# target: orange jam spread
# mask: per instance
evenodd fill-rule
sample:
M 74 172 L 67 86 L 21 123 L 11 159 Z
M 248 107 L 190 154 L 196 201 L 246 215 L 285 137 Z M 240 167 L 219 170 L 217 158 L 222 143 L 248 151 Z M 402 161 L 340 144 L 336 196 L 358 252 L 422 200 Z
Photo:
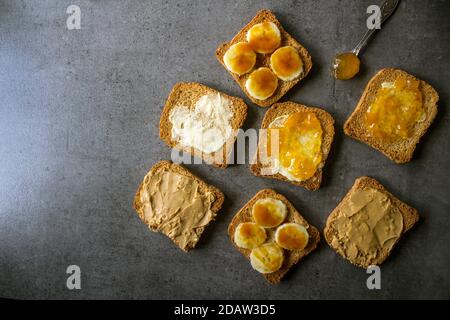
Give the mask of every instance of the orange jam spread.
M 394 83 L 384 85 L 378 90 L 374 101 L 365 113 L 364 122 L 367 127 L 369 134 L 375 138 L 385 141 L 390 142 L 411 137 L 415 123 L 423 118 L 425 114 L 423 106 L 422 95 L 419 86 L 421 81 L 399 76 Z
M 321 149 L 322 141 L 322 128 L 320 122 L 314 113 L 310 112 L 298 112 L 290 115 L 281 126 L 274 128 L 269 128 L 268 133 L 268 156 L 279 159 L 280 173 L 295 180 L 303 181 L 312 177 L 315 173 L 322 160 L 322 153 Z M 271 155 L 271 149 L 270 151 L 272 130 L 278 129 L 278 155 Z
M 282 247 L 290 250 L 303 249 L 305 248 L 309 239 L 307 237 L 304 233 L 299 231 L 295 225 L 288 225 L 283 227 L 283 229 L 279 231 L 278 242 Z
M 360 60 L 355 54 L 351 52 L 346 52 L 348 53 L 343 53 L 336 56 L 334 60 L 333 66 L 334 74 L 335 78 L 341 80 L 347 80 L 352 78 L 359 72 L 360 64 Z

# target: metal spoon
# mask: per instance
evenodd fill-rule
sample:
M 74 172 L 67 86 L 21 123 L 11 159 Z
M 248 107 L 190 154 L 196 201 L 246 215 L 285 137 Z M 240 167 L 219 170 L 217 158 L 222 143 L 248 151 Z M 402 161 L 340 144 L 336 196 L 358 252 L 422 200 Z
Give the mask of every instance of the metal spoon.
M 353 78 L 359 71 L 360 60 L 359 60 L 358 56 L 362 50 L 366 47 L 375 31 L 379 29 L 374 28 L 367 31 L 352 51 L 344 53 L 339 54 L 336 56 L 333 64 L 334 76 L 338 79 L 344 80 Z M 381 16 L 380 25 L 384 23 L 392 14 L 395 10 L 400 0 L 385 0 L 380 7 L 380 12 Z

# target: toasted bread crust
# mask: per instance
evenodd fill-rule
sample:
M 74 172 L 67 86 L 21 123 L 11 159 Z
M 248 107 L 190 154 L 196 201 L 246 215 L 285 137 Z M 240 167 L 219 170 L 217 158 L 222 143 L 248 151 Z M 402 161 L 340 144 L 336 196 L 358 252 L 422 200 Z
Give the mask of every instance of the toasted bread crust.
M 226 168 L 228 165 L 227 161 L 233 149 L 233 146 L 236 139 L 236 135 L 232 135 L 224 144 L 222 148 L 216 152 L 209 154 L 203 153 L 195 148 L 178 146 L 178 143 L 172 139 L 172 125 L 169 119 L 170 113 L 173 108 L 177 106 L 184 106 L 194 110 L 196 102 L 204 95 L 214 93 L 219 93 L 226 98 L 231 101 L 231 107 L 233 111 L 233 118 L 231 122 L 231 127 L 236 130 L 241 128 L 247 116 L 247 106 L 242 99 L 225 94 L 199 83 L 189 82 L 180 82 L 175 85 L 171 91 L 163 109 L 160 120 L 159 131 L 160 138 L 170 147 L 201 157 L 205 162 L 220 168 Z M 216 156 L 223 161 L 217 161 L 215 158 Z
M 229 72 L 250 100 L 256 104 L 262 107 L 270 106 L 275 103 L 291 89 L 297 83 L 308 75 L 312 67 L 312 62 L 311 57 L 307 50 L 288 33 L 284 29 L 273 13 L 269 9 L 265 9 L 258 12 L 254 18 L 243 28 L 242 28 L 230 42 L 224 43 L 219 46 L 216 51 L 216 57 L 223 66 L 228 71 L 224 63 L 223 58 L 227 50 L 236 43 L 246 41 L 246 34 L 249 29 L 256 24 L 263 22 L 272 22 L 279 28 L 281 35 L 281 46 L 291 46 L 297 49 L 303 62 L 303 72 L 301 76 L 291 81 L 285 81 L 278 79 L 279 83 L 278 87 L 273 95 L 269 98 L 265 100 L 259 100 L 252 97 L 245 88 L 245 83 L 251 72 L 240 76 L 231 72 Z M 264 66 L 270 68 L 270 54 L 262 55 L 258 53 L 257 61 L 255 67 L 256 68 Z
M 437 103 L 439 99 L 438 94 L 431 85 L 422 80 L 420 80 L 406 72 L 398 69 L 386 68 L 379 71 L 368 83 L 354 111 L 346 121 L 344 125 L 344 130 L 345 134 L 355 139 L 365 143 L 381 152 L 396 163 L 405 163 L 410 161 L 416 146 L 433 121 L 437 113 Z M 420 81 L 420 89 L 423 95 L 423 101 L 426 114 L 425 120 L 416 124 L 414 128 L 414 133 L 411 138 L 391 143 L 383 143 L 369 136 L 364 124 L 364 115 L 368 108 L 373 102 L 377 92 L 383 82 L 393 82 L 399 75 L 403 75 L 408 78 Z
M 406 204 L 397 198 L 391 193 L 380 183 L 376 180 L 370 177 L 363 176 L 356 179 L 354 184 L 338 205 L 332 212 L 327 219 L 326 225 L 324 229 L 324 237 L 329 246 L 338 252 L 336 247 L 332 245 L 333 234 L 334 230 L 331 223 L 339 214 L 342 206 L 350 197 L 355 190 L 366 188 L 372 188 L 385 194 L 391 201 L 393 206 L 399 210 L 403 218 L 403 229 L 402 234 L 404 234 L 412 228 L 419 220 L 419 215 L 416 209 Z M 390 251 L 384 250 L 375 264 L 380 264 L 385 261 L 390 254 Z M 361 264 L 351 260 L 344 256 L 343 257 L 355 265 L 364 268 L 368 267 L 370 263 Z
M 152 231 L 146 218 L 143 209 L 143 205 L 140 200 L 140 195 L 141 191 L 144 186 L 146 178 L 162 170 L 166 170 L 180 174 L 193 179 L 198 183 L 200 193 L 208 191 L 213 192 L 215 201 L 212 204 L 211 210 L 215 216 L 209 222 L 206 226 L 196 228 L 196 232 L 199 239 L 204 230 L 214 219 L 218 212 L 221 208 L 223 204 L 224 200 L 224 194 L 217 188 L 213 186 L 208 184 L 193 174 L 181 165 L 175 164 L 169 161 L 163 160 L 155 164 L 146 175 L 143 182 L 140 185 L 135 195 L 133 203 L 133 207 L 142 221 L 147 224 Z M 193 248 L 197 245 L 198 241 L 193 243 L 189 243 L 184 247 L 180 247 L 183 251 L 187 251 Z
M 228 227 L 228 233 L 231 241 L 238 251 L 242 253 L 247 259 L 250 259 L 251 250 L 238 247 L 234 241 L 234 234 L 237 227 L 240 223 L 253 221 L 252 220 L 251 210 L 254 203 L 259 199 L 269 197 L 277 199 L 283 202 L 287 206 L 288 212 L 287 216 L 284 222 L 295 222 L 301 224 L 306 227 L 310 237 L 310 239 L 306 248 L 302 250 L 294 250 L 292 251 L 284 250 L 284 261 L 281 269 L 275 272 L 261 275 L 270 283 L 275 284 L 280 282 L 281 280 L 290 269 L 302 259 L 313 251 L 317 246 L 320 240 L 320 234 L 318 229 L 308 223 L 289 201 L 282 195 L 271 189 L 262 189 L 240 209 L 233 218 Z
M 277 179 L 289 182 L 295 185 L 303 187 L 309 190 L 318 190 L 322 181 L 322 175 L 323 167 L 330 151 L 335 132 L 334 127 L 334 119 L 329 113 L 324 110 L 319 108 L 311 107 L 292 102 L 276 103 L 269 109 L 267 111 L 263 119 L 261 127 L 263 129 L 267 129 L 273 120 L 280 116 L 287 115 L 297 112 L 312 112 L 316 115 L 320 122 L 323 130 L 322 149 L 323 160 L 313 177 L 301 182 L 288 180 L 285 176 L 278 173 L 274 175 L 261 175 L 261 170 L 263 166 L 258 158 L 258 150 L 255 156 L 253 163 L 250 167 L 251 172 L 257 176 Z M 261 148 L 260 144 L 257 149 Z

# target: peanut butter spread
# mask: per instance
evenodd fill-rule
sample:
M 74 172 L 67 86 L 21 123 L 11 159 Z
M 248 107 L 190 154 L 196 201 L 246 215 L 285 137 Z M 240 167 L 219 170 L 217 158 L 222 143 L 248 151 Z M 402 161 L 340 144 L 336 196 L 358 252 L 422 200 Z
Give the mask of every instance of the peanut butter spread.
M 199 191 L 200 187 L 198 182 L 192 178 L 170 171 L 162 170 L 145 178 L 143 187 L 140 194 L 140 199 L 143 206 L 143 218 L 152 230 L 161 232 L 173 240 L 179 246 L 183 249 L 191 247 L 197 242 L 203 229 L 213 218 L 215 214 L 211 209 L 215 197 L 213 193 L 208 191 L 204 192 Z
M 401 213 L 393 206 L 389 197 L 381 192 L 371 188 L 360 189 L 355 190 L 346 201 L 342 204 L 338 214 L 331 220 L 331 224 L 333 232 L 332 244 L 340 254 L 354 262 L 361 265 L 366 266 L 377 263 L 381 257 L 390 251 L 401 235 L 403 228 L 403 218 Z

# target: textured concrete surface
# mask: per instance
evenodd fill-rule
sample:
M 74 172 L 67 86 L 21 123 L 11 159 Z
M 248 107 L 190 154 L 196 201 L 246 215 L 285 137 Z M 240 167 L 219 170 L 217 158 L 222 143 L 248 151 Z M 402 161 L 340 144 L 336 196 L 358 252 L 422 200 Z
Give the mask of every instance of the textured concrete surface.
M 330 62 L 335 53 L 350 49 L 364 32 L 367 6 L 378 1 L 216 1 L 117 1 L 58 0 L 38 1 L 0 0 L 0 296 L 14 298 L 235 298 L 307 299 L 319 298 L 450 298 L 450 239 L 449 172 L 450 142 L 449 121 L 449 1 L 403 0 L 394 16 L 376 36 L 363 57 L 363 70 L 358 78 L 347 82 L 335 82 L 329 74 Z M 205 165 L 189 165 L 192 171 L 223 190 L 227 200 L 217 220 L 205 233 L 198 248 L 187 254 L 180 251 L 164 236 L 150 232 L 131 209 L 133 194 L 147 170 L 158 160 L 170 158 L 170 150 L 157 138 L 160 111 L 170 89 L 177 81 L 198 81 L 233 95 L 245 97 L 238 86 L 215 59 L 214 52 L 219 43 L 230 39 L 260 8 L 272 8 L 288 31 L 309 49 L 314 61 L 312 74 L 283 98 L 325 108 L 335 117 L 337 134 L 325 172 L 324 186 L 318 191 L 312 192 L 278 181 L 253 177 L 245 164 L 222 170 Z M 268 285 L 230 244 L 226 234 L 227 226 L 235 212 L 260 188 L 271 187 L 286 195 L 310 222 L 322 229 L 328 215 L 353 183 L 355 177 L 367 175 L 377 178 L 399 197 L 419 210 L 423 220 L 401 242 L 382 268 L 382 290 L 370 291 L 366 288 L 367 274 L 342 259 L 322 241 L 320 248 L 297 266 L 279 286 Z M 378 152 L 343 135 L 341 126 L 354 107 L 370 77 L 378 70 L 387 66 L 402 68 L 431 83 L 440 94 L 439 115 L 408 165 L 396 165 Z M 71 291 L 66 288 L 66 267 L 73 264 L 80 265 L 82 273 L 82 289 Z M 66 30 L 66 9 L 72 3 L 81 7 L 81 30 Z M 245 99 L 250 108 L 245 128 L 257 128 L 265 111 Z

